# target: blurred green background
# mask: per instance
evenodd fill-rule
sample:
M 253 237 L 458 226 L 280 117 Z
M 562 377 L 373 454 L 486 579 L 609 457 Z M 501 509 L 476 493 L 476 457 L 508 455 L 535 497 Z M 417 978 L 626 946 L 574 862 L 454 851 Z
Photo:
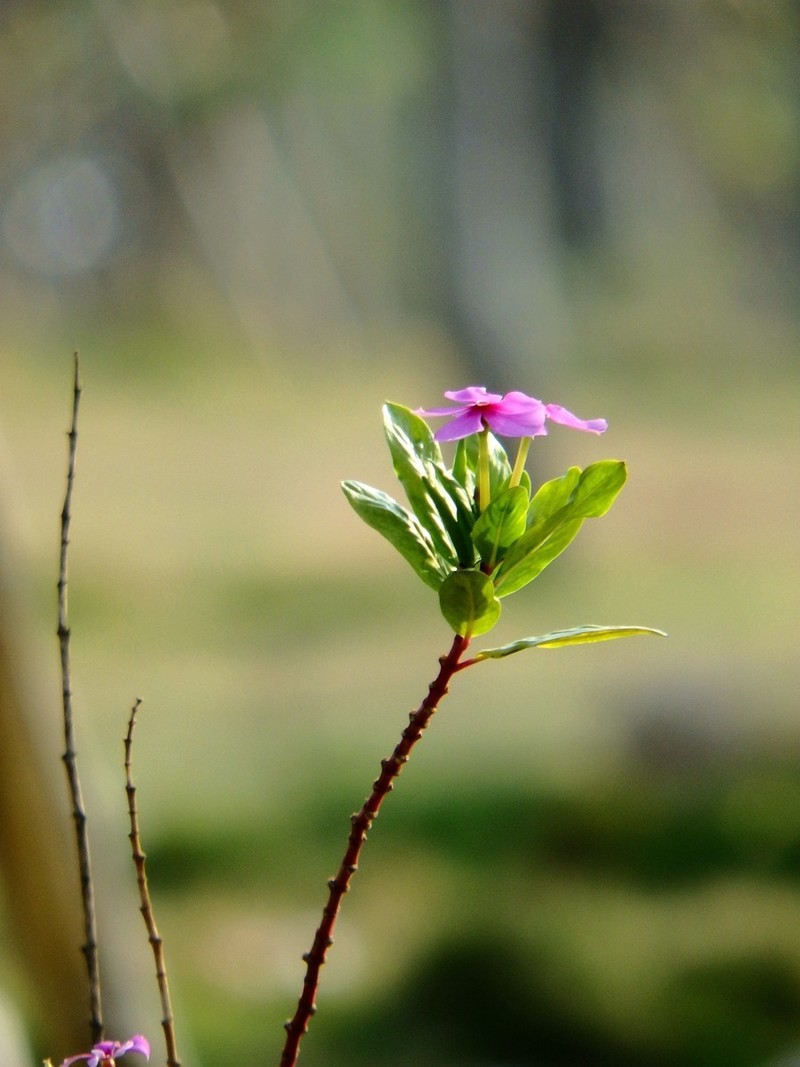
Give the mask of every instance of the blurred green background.
M 446 387 L 517 388 L 611 424 L 601 440 L 555 428 L 528 461 L 535 482 L 610 455 L 628 460 L 631 479 L 615 508 L 506 609 L 494 642 L 587 622 L 662 626 L 671 638 L 528 654 L 461 674 L 376 824 L 345 907 L 301 1061 L 309 1067 L 524 1067 L 788 1067 L 800 1045 L 800 725 L 797 718 L 798 264 L 800 249 L 800 6 L 793 0 L 533 0 L 136 0 L 8 1 L 0 14 L 0 399 L 4 616 L 19 714 L 33 725 L 38 793 L 62 803 L 55 588 L 73 348 L 81 351 L 84 387 L 70 560 L 74 685 L 84 786 L 92 820 L 112 1037 L 139 1030 L 158 1040 L 159 1010 L 127 852 L 121 740 L 133 698 L 143 698 L 134 761 L 150 876 L 187 1064 L 277 1063 L 314 927 L 355 811 L 451 641 L 430 589 L 349 510 L 337 483 L 352 477 L 395 492 L 379 420 L 383 400 L 432 406 Z M 36 917 L 78 886 L 41 874 L 33 897 L 14 888 L 39 859 L 35 829 L 5 845 L 2 983 L 37 1056 L 59 1059 L 83 1046 L 53 1048 L 52 997 L 26 951 Z M 11 792 L 3 823 L 30 809 Z

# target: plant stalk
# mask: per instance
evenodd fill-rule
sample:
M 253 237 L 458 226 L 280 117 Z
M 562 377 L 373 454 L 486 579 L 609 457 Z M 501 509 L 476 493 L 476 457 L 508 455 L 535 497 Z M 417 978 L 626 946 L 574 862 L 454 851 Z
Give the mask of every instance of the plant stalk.
M 64 742 L 64 752 L 62 758 L 66 771 L 76 837 L 84 928 L 84 942 L 82 950 L 86 963 L 89 989 L 90 1027 L 93 1045 L 103 1039 L 104 1030 L 98 957 L 97 927 L 94 892 L 86 814 L 79 777 L 73 721 L 70 655 L 70 629 L 68 615 L 68 552 L 71 515 L 71 500 L 75 477 L 78 416 L 81 390 L 78 353 L 74 355 L 74 369 L 72 419 L 68 437 L 69 442 L 66 489 L 61 517 L 60 555 L 58 585 L 58 620 L 57 633 L 60 648 Z
M 319 983 L 320 971 L 333 940 L 333 932 L 343 897 L 357 868 L 361 850 L 371 826 L 385 798 L 394 787 L 394 782 L 447 691 L 451 678 L 464 665 L 459 662 L 469 644 L 469 637 L 456 635 L 448 654 L 439 660 L 440 669 L 421 705 L 410 716 L 410 720 L 391 756 L 381 761 L 381 771 L 360 811 L 351 817 L 351 828 L 345 853 L 336 876 L 328 881 L 329 896 L 310 950 L 302 956 L 306 964 L 306 974 L 294 1017 L 285 1024 L 287 1035 L 279 1067 L 295 1067 L 298 1058 L 300 1042 L 316 1009 L 315 999 Z
M 512 472 L 509 481 L 509 486 L 512 487 L 519 485 L 530 445 L 532 440 L 532 437 L 524 437 L 520 439 L 517 454 Z
M 481 512 L 485 511 L 490 502 L 489 439 L 489 432 L 488 427 L 485 423 L 483 428 L 478 435 L 479 456 L 478 461 L 478 496 L 479 508 Z
M 177 1046 L 163 942 L 157 927 L 146 872 L 146 855 L 142 846 L 135 786 L 132 775 L 132 746 L 136 715 L 142 702 L 137 698 L 131 710 L 127 731 L 124 741 L 126 789 L 130 827 L 129 839 L 132 851 L 132 857 L 136 872 L 140 903 L 140 909 L 147 931 L 153 954 L 162 1013 L 161 1023 L 165 1040 L 167 1055 L 167 1067 L 181 1067 Z

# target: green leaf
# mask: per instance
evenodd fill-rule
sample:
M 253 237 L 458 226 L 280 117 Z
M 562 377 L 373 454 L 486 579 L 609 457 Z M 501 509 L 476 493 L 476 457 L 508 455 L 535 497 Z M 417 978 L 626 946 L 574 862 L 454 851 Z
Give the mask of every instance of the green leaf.
M 529 500 L 529 495 L 521 485 L 504 490 L 492 500 L 489 506 L 480 516 L 476 522 L 472 532 L 472 539 L 484 563 L 493 568 L 509 547 L 525 533 Z
M 396 446 L 402 439 L 401 449 L 407 452 L 409 458 L 414 457 L 420 460 L 433 462 L 443 466 L 443 459 L 440 447 L 427 423 L 406 406 L 393 403 L 386 403 L 383 408 L 385 433 L 394 459 L 396 454 Z
M 477 446 L 473 451 L 474 455 L 470 454 L 469 442 L 472 438 L 462 438 L 457 442 L 453 466 L 451 473 L 454 478 L 463 488 L 470 500 L 474 501 L 476 489 Z
M 530 476 L 526 469 L 521 472 L 519 484 L 526 490 L 528 499 L 530 500 L 532 491 L 532 485 Z
M 554 514 L 567 504 L 575 491 L 581 474 L 581 468 L 572 466 L 564 475 L 542 484 L 537 491 L 530 503 L 528 520 L 530 525 L 542 522 Z
M 632 636 L 645 635 L 667 636 L 663 631 L 651 628 L 623 626 L 598 626 L 588 625 L 566 630 L 552 632 L 541 636 L 525 638 L 501 647 L 482 650 L 476 654 L 475 659 L 501 658 L 529 648 L 555 648 L 603 641 Z
M 460 567 L 467 568 L 474 566 L 478 562 L 471 537 L 471 533 L 477 517 L 477 508 L 462 487 L 444 467 L 428 463 L 426 467 L 426 484 L 454 545 Z
M 600 516 L 608 510 L 626 479 L 626 465 L 620 461 L 607 460 L 593 464 L 582 471 L 572 467 L 563 477 L 543 486 L 531 502 L 530 514 L 534 514 L 534 520 L 527 530 L 510 548 L 494 577 L 497 596 L 506 596 L 528 584 L 572 542 L 585 518 Z
M 582 471 L 579 481 L 569 505 L 575 515 L 583 518 L 600 517 L 608 511 L 628 477 L 625 462 L 612 460 L 603 460 L 590 465 Z
M 403 487 L 414 514 L 430 536 L 438 554 L 454 568 L 459 564 L 454 545 L 426 483 L 425 462 L 443 463 L 439 447 L 426 423 L 407 408 L 394 404 L 385 404 L 384 409 L 384 430 L 391 454 L 395 472 Z
M 346 497 L 360 518 L 387 539 L 410 564 L 422 580 L 433 589 L 438 590 L 450 570 L 447 560 L 438 554 L 430 536 L 414 516 L 385 493 L 355 481 L 346 481 L 341 484 Z
M 505 449 L 493 434 L 488 433 L 489 457 L 490 491 L 492 497 L 499 493 L 510 478 L 512 469 Z
M 403 486 L 414 514 L 429 534 L 438 552 L 452 568 L 472 565 L 476 560 L 470 536 L 474 517 L 472 503 L 463 489 L 445 468 L 439 447 L 426 423 L 405 406 L 387 403 L 384 407 L 385 433 L 392 457 L 395 473 Z
M 507 596 L 528 584 L 568 546 L 577 534 L 583 522 L 583 518 L 569 518 L 569 507 L 562 507 L 555 515 L 534 524 L 511 546 L 494 577 L 496 592 L 499 597 Z
M 499 597 L 507 596 L 533 581 L 547 566 L 565 550 L 574 539 L 583 524 L 583 518 L 557 523 L 538 544 L 522 558 L 514 568 L 503 574 L 497 579 L 496 592 Z M 512 547 L 515 551 L 517 542 Z
M 456 565 L 462 567 L 470 567 L 477 563 L 476 553 L 471 539 L 471 532 L 476 518 L 476 514 L 471 503 L 462 489 L 445 469 L 427 463 L 422 478 L 421 485 L 444 528 L 455 552 Z M 422 515 L 417 515 L 421 522 L 425 525 Z
M 490 578 L 481 572 L 474 570 L 458 570 L 451 573 L 440 586 L 439 595 L 441 611 L 448 623 L 456 633 L 466 637 L 480 635 L 489 631 L 498 621 L 501 611 L 501 606 L 494 594 L 494 589 Z

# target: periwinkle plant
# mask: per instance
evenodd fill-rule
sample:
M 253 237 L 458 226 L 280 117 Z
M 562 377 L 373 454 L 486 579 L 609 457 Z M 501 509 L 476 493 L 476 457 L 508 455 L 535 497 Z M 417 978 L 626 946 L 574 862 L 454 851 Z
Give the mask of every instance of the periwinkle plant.
M 295 1015 L 289 1022 L 280 1067 L 292 1067 L 298 1060 L 300 1042 L 316 1009 L 315 997 L 342 900 L 355 873 L 365 838 L 384 800 L 457 672 L 484 660 L 501 658 L 528 648 L 552 648 L 662 632 L 645 627 L 588 625 L 524 638 L 466 656 L 471 640 L 490 631 L 500 619 L 502 599 L 529 584 L 572 542 L 585 520 L 606 514 L 627 479 L 623 461 L 606 460 L 569 470 L 534 490 L 524 464 L 532 438 L 546 435 L 549 422 L 600 435 L 608 428 L 604 419 L 582 420 L 557 404 L 546 404 L 523 393 L 491 394 L 483 387 L 473 386 L 444 394 L 455 406 L 414 411 L 395 403 L 384 406 L 385 433 L 396 473 L 410 505 L 405 507 L 385 493 L 356 481 L 344 481 L 343 492 L 358 515 L 392 544 L 426 585 L 437 591 L 441 612 L 455 634 L 449 651 L 440 658 L 438 672 L 390 757 L 381 761 L 381 769 L 360 811 L 352 816 L 346 849 L 337 874 L 328 883 L 329 895 L 310 950 L 305 954 L 306 972 Z M 520 440 L 513 466 L 497 436 Z M 438 442 L 457 441 L 452 467 L 446 465 Z M 433 434 L 422 416 L 451 419 Z

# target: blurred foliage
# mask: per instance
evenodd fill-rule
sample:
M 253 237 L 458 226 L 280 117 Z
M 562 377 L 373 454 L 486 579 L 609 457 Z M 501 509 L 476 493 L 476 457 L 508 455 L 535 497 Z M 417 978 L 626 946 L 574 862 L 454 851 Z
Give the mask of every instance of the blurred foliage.
M 400 888 L 368 936 L 381 940 L 394 970 L 359 987 L 358 1000 L 324 997 L 318 1048 L 309 1040 L 308 1062 L 333 1064 L 492 1063 L 558 1065 L 575 1064 L 742 1065 L 763 1062 L 791 1042 L 800 1017 L 800 917 L 800 763 L 731 765 L 724 759 L 699 781 L 690 775 L 659 782 L 637 774 L 594 782 L 591 789 L 522 791 L 496 784 L 480 791 L 456 779 L 418 790 L 383 814 L 363 877 L 372 863 L 396 863 L 401 884 L 416 883 L 405 902 Z M 271 885 L 283 899 L 306 898 L 317 861 L 344 827 L 331 814 L 348 810 L 345 796 L 318 796 L 316 806 L 271 823 L 162 835 L 150 854 L 152 872 L 168 910 L 177 912 L 188 891 L 256 904 L 261 884 Z M 264 1022 L 261 1008 L 214 1025 L 213 1062 L 233 1065 L 244 1041 L 255 1056 Z M 428 895 L 438 917 L 425 943 L 410 949 L 393 920 L 394 909 L 414 911 Z M 782 904 L 759 921 L 757 939 L 729 930 L 729 923 L 746 928 L 762 894 Z M 707 930 L 693 949 L 684 938 L 681 917 L 695 911 L 706 916 Z M 189 1010 L 202 1034 L 207 1027 L 195 1004 L 211 1003 L 211 991 L 196 974 L 200 996 Z M 281 866 L 284 844 L 295 835 L 305 846 L 290 868 Z M 746 805 L 748 834 L 738 833 L 744 797 L 754 795 L 762 801 Z M 723 902 L 728 892 L 739 895 L 731 915 Z M 576 944 L 591 931 L 590 953 Z M 795 911 L 791 932 L 786 929 L 786 908 Z
M 544 790 L 527 794 L 498 781 L 477 792 L 456 779 L 442 795 L 410 797 L 381 831 L 387 853 L 426 850 L 455 869 L 487 856 L 494 872 L 506 868 L 520 873 L 553 870 L 578 877 L 610 878 L 640 890 L 677 889 L 736 874 L 800 883 L 800 765 L 788 761 L 731 766 L 724 760 L 698 780 L 691 775 L 661 781 L 632 773 L 579 790 Z M 284 872 L 296 891 L 317 864 L 317 851 L 336 837 L 349 798 L 326 794 L 317 807 L 289 812 L 269 823 L 241 821 L 236 827 L 206 826 L 162 833 L 149 854 L 158 885 L 166 892 L 179 893 L 193 885 L 225 887 L 269 877 L 281 853 L 280 844 L 294 833 L 304 840 L 303 869 Z
M 352 339 L 425 320 L 446 330 L 465 359 L 511 387 L 532 358 L 552 376 L 563 363 L 619 359 L 619 348 L 632 346 L 637 364 L 667 357 L 724 327 L 721 318 L 746 314 L 748 343 L 756 341 L 756 316 L 796 316 L 798 99 L 795 64 L 800 18 L 793 0 L 774 0 L 767 9 L 733 0 L 631 4 L 608 0 L 545 0 L 537 4 L 371 0 L 241 2 L 237 0 L 144 0 L 131 8 L 119 3 L 7 4 L 0 26 L 0 206 L 0 302 L 15 334 L 40 337 L 33 324 L 155 313 L 184 330 L 200 312 L 232 325 L 261 356 L 273 341 L 303 346 L 333 334 Z M 625 312 L 625 330 L 607 336 L 609 304 Z M 711 343 L 702 358 L 725 365 L 724 349 Z M 735 327 L 726 340 L 735 347 L 742 333 Z

